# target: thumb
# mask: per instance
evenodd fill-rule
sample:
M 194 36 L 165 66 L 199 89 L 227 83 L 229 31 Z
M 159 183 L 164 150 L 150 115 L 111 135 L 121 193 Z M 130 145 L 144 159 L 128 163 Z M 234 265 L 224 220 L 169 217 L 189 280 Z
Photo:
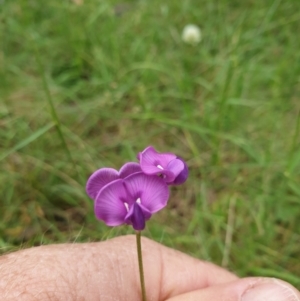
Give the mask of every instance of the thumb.
M 209 287 L 173 297 L 165 301 L 203 301 L 220 300 L 243 301 L 263 301 L 267 300 L 278 301 L 300 301 L 300 295 L 299 291 L 289 284 L 281 280 L 272 278 L 246 278 L 237 280 L 232 282 Z

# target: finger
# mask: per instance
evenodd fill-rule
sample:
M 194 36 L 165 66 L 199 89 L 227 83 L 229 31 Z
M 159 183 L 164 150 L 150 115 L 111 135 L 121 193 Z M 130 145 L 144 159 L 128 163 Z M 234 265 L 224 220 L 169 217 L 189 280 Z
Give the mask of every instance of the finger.
M 296 289 L 286 282 L 277 279 L 269 278 L 260 278 L 248 278 L 240 279 L 230 283 L 227 283 L 205 288 L 173 297 L 165 301 L 204 301 L 219 300 L 242 301 L 261 301 L 265 300 L 280 301 L 300 301 L 300 293 Z
M 173 249 L 161 245 L 146 238 L 144 238 L 142 243 L 144 262 L 145 278 L 151 281 L 147 286 L 148 290 L 151 291 L 155 288 L 160 287 L 160 295 L 157 300 L 164 300 L 173 296 L 194 290 L 222 283 L 230 282 L 239 278 L 232 273 L 211 263 L 199 260 Z
M 32 293 L 31 300 L 36 296 L 40 300 L 78 300 L 82 298 L 88 300 L 138 300 L 141 296 L 135 236 L 123 236 L 105 242 L 84 244 L 67 244 L 38 247 L 10 254 L 1 258 L 0 263 L 2 284 L 0 280 L 0 288 L 8 294 L 7 287 L 17 296 Z M 212 264 L 203 262 L 144 238 L 142 242 L 146 288 L 149 300 L 164 300 L 173 296 L 206 287 L 235 280 L 236 276 Z

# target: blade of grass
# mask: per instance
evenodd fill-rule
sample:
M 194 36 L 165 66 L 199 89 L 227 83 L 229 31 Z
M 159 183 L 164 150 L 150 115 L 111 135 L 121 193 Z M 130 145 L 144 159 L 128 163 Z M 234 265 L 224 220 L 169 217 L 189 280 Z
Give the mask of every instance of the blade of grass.
M 287 171 L 288 175 L 292 173 L 295 169 L 299 163 L 300 159 L 299 145 L 297 145 L 297 141 L 299 136 L 300 130 L 300 110 L 298 113 L 296 127 L 295 126 L 295 131 L 293 136 L 291 148 L 288 162 Z
M 172 126 L 175 126 L 182 129 L 185 129 L 198 134 L 204 139 L 203 136 L 208 135 L 213 137 L 217 137 L 219 139 L 223 139 L 231 142 L 242 149 L 252 158 L 261 165 L 263 161 L 260 155 L 254 149 L 247 140 L 240 137 L 236 137 L 232 135 L 216 131 L 197 125 L 191 124 L 177 120 L 166 118 L 164 116 L 148 114 L 132 115 L 129 114 L 130 117 L 136 119 L 145 120 L 149 119 L 154 120 L 158 122 Z
M 56 128 L 59 137 L 61 141 L 63 147 L 70 161 L 73 165 L 73 166 L 78 178 L 79 178 L 79 172 L 78 172 L 76 164 L 69 149 L 62 131 L 62 125 L 58 117 L 58 116 L 50 91 L 46 77 L 44 68 L 40 58 L 39 52 L 36 45 L 34 47 L 35 52 L 35 56 L 42 79 L 44 89 L 46 96 L 47 101 L 49 105 L 51 116 Z
M 229 88 L 230 86 L 234 71 L 234 67 L 233 58 L 229 59 L 229 60 L 226 72 L 226 79 L 224 85 L 223 90 L 220 97 L 219 104 L 218 115 L 219 115 L 217 120 L 216 129 L 218 131 L 224 127 L 224 125 L 227 107 L 226 106 L 228 95 Z M 215 152 L 213 153 L 212 162 L 213 164 L 217 164 L 219 163 L 221 148 L 221 140 L 217 136 Z
M 22 141 L 0 156 L 0 162 L 11 154 L 23 148 L 28 145 L 32 142 L 34 141 L 51 129 L 51 128 L 55 126 L 55 124 L 53 123 L 51 123 L 47 125 L 38 130 L 28 137 Z
M 228 267 L 230 258 L 230 252 L 232 244 L 234 228 L 235 216 L 235 214 L 236 196 L 231 196 L 229 202 L 228 213 L 226 229 L 225 244 L 225 246 L 223 254 L 222 263 L 221 265 L 224 267 Z
M 296 275 L 294 275 L 284 270 L 280 271 L 266 268 L 257 267 L 253 267 L 249 269 L 255 275 L 269 277 L 273 277 L 282 279 L 289 282 L 294 285 L 297 286 L 299 286 L 300 282 L 300 277 Z

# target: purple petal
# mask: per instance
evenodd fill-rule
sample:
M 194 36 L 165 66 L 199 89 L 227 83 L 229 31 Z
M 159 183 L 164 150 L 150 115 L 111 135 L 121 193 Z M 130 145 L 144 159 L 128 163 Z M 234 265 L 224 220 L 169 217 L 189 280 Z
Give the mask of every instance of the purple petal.
M 116 180 L 109 184 L 104 187 L 99 193 L 95 201 L 95 214 L 98 219 L 102 220 L 109 226 L 115 226 L 120 225 L 124 223 L 127 212 L 124 202 L 127 202 L 128 196 L 123 183 L 123 180 Z
M 138 155 L 141 164 L 141 168 L 143 169 L 142 165 L 147 166 L 155 166 L 157 167 L 158 165 L 165 169 L 166 169 L 168 164 L 171 160 L 176 159 L 175 155 L 171 153 L 159 153 L 151 146 L 149 146 L 142 152 Z
M 157 167 L 148 165 L 149 166 L 142 165 L 141 163 L 141 167 L 144 174 L 149 175 L 153 175 L 158 176 L 156 175 L 161 175 L 165 182 L 170 182 L 174 181 L 175 177 L 175 175 L 170 171 L 166 169 L 161 169 Z
M 151 214 L 156 212 L 160 210 L 166 206 L 169 196 L 169 190 L 167 185 L 163 179 L 159 177 L 155 176 L 146 175 L 142 173 L 137 173 L 125 178 L 124 182 L 126 189 L 133 199 L 137 200 L 139 197 L 141 205 L 148 210 Z
M 172 172 L 167 169 L 169 162 L 177 158 L 176 157 L 175 155 L 170 153 L 159 153 L 151 146 L 147 147 L 143 152 L 139 153 L 138 157 L 140 161 L 140 165 L 143 172 L 148 175 L 154 175 L 161 174 L 163 175 L 166 182 L 173 182 L 176 176 Z
M 151 219 L 149 218 L 153 215 L 152 214 L 146 207 L 141 204 L 139 204 L 140 207 L 143 213 L 146 220 Z
M 174 160 L 170 161 L 167 167 L 168 170 L 171 171 L 174 175 L 173 181 L 184 169 L 184 164 L 182 160 L 178 159 L 172 159 Z M 170 182 L 172 182 L 171 180 Z
M 182 160 L 183 164 L 184 164 L 184 168 L 175 179 L 173 183 L 170 183 L 174 185 L 179 185 L 184 183 L 187 179 L 189 174 L 189 171 L 186 163 L 185 162 L 185 161 L 180 158 L 177 159 Z
M 88 180 L 86 186 L 86 191 L 89 197 L 93 199 L 95 199 L 100 190 L 106 185 L 111 182 L 119 178 L 119 173 L 115 169 L 109 168 L 101 168 L 93 173 Z
M 125 164 L 120 168 L 119 174 L 120 178 L 124 178 L 123 179 L 132 174 L 137 172 L 141 172 L 141 169 L 140 164 L 139 164 L 135 162 L 129 162 Z
M 126 223 L 131 224 L 135 230 L 140 231 L 144 229 L 145 227 L 145 217 L 143 212 L 142 209 L 138 203 L 134 203 L 132 207 L 130 209 L 126 217 L 125 218 Z

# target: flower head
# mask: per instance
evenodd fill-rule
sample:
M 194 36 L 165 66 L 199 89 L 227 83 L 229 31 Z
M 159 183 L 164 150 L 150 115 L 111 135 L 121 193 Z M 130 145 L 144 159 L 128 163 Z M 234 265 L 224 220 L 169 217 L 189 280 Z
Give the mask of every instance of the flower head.
M 184 27 L 182 35 L 182 40 L 187 43 L 192 44 L 196 44 L 200 42 L 201 40 L 201 31 L 199 27 L 195 25 L 191 24 L 189 24 Z
M 86 191 L 89 197 L 95 200 L 95 199 L 102 188 L 109 183 L 118 179 L 123 179 L 130 175 L 141 171 L 140 165 L 138 163 L 132 162 L 128 162 L 122 166 L 119 172 L 116 170 L 112 168 L 102 168 L 94 172 L 89 178 L 86 185 Z
M 119 171 L 111 168 L 102 168 L 94 172 L 89 178 L 86 185 L 86 191 L 90 198 L 94 199 L 94 208 L 96 217 L 104 222 L 109 226 L 116 226 L 124 224 L 132 225 L 135 230 L 139 231 L 145 228 L 146 221 L 155 213 L 165 207 L 169 198 L 169 190 L 168 185 L 178 185 L 184 183 L 188 176 L 188 169 L 186 164 L 183 159 L 172 153 L 158 153 L 151 145 L 137 155 L 140 163 L 131 162 L 125 163 Z
M 146 175 L 141 172 L 137 172 L 130 175 L 123 179 L 117 179 L 104 186 L 99 192 L 96 197 L 94 206 L 95 212 L 97 218 L 104 221 L 108 226 L 117 226 L 125 223 L 132 225 L 134 229 L 139 231 L 145 229 L 145 221 L 149 219 L 152 215 L 154 213 L 166 206 L 169 196 L 169 190 L 167 185 L 160 177 Z
M 161 175 L 167 184 L 172 185 L 177 185 L 181 184 L 185 182 L 188 176 L 188 168 L 186 164 L 182 158 L 178 157 L 174 154 L 170 153 L 158 153 L 151 145 L 143 151 L 138 154 L 138 158 L 140 161 L 140 165 L 141 169 L 145 174 L 150 175 Z

